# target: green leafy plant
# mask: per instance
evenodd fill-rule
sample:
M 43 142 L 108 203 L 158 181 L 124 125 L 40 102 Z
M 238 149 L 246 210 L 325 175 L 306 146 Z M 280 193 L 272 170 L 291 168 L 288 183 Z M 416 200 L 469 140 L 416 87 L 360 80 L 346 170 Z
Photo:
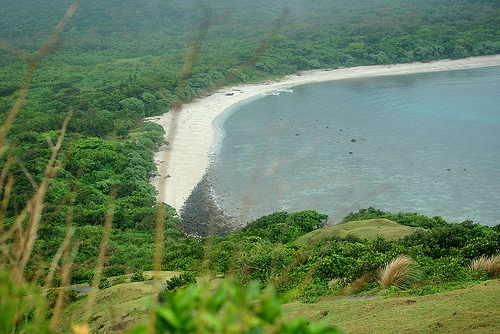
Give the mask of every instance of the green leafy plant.
M 126 282 L 126 276 L 122 275 L 120 276 L 113 280 L 112 286 L 113 285 L 117 285 L 122 284 Z
M 205 284 L 198 286 L 191 284 L 185 290 L 180 290 L 175 294 L 164 293 L 165 304 L 157 306 L 153 321 L 156 333 L 176 333 L 180 334 L 197 333 L 274 333 L 305 334 L 309 333 L 324 334 L 335 334 L 340 333 L 337 329 L 323 324 L 310 324 L 302 318 L 287 323 L 283 314 L 279 300 L 271 288 L 262 293 L 259 288 L 259 284 L 256 280 L 244 287 L 232 279 L 223 281 L 213 292 Z M 131 334 L 143 334 L 150 333 L 148 326 L 140 326 L 132 330 Z
M 5 270 L 0 270 L 0 333 L 50 333 L 48 320 L 46 315 L 47 309 L 47 303 L 43 295 L 37 287 L 27 282 L 20 283 L 12 277 L 11 273 Z
M 294 213 L 280 212 L 276 212 L 270 215 L 265 216 L 247 224 L 242 230 L 243 235 L 250 236 L 256 236 L 270 241 L 274 243 L 278 242 L 287 243 L 294 240 L 302 235 L 317 229 L 323 227 L 328 217 L 327 215 L 321 214 L 314 210 L 306 210 Z
M 111 283 L 105 278 L 104 277 L 100 279 L 99 282 L 98 288 L 102 290 L 102 289 L 106 289 L 110 287 L 111 287 Z

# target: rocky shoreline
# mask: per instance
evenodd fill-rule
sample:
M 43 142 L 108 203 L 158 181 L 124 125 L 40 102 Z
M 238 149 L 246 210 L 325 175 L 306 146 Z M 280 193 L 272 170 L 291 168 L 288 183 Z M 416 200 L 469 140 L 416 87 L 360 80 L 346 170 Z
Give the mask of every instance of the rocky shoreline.
M 193 236 L 202 237 L 210 235 L 214 235 L 225 236 L 233 232 L 238 223 L 217 203 L 213 189 L 212 172 L 211 174 L 209 168 L 202 178 L 194 188 L 182 207 L 179 211 L 179 215 L 181 219 L 180 227 L 183 233 Z

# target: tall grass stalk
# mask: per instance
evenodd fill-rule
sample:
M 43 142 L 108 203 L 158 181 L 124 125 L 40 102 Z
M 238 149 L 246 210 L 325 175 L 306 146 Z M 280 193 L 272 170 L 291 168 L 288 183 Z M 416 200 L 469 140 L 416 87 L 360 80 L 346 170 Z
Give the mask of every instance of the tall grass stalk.
M 69 291 L 66 287 L 68 287 L 70 282 L 70 273 L 74 258 L 75 258 L 78 250 L 79 244 L 75 243 L 72 248 L 70 252 L 68 252 L 64 258 L 64 263 L 61 274 L 61 285 L 63 288 L 59 289 L 58 292 L 56 303 L 52 310 L 52 317 L 51 321 L 50 328 L 55 333 L 59 328 L 63 306 L 63 302 Z
M 41 59 L 51 51 L 59 36 L 78 7 L 82 0 L 74 0 L 59 23 L 30 62 L 23 79 L 20 94 L 0 129 L 0 154 L 9 153 L 0 176 L 0 183 L 3 193 L 0 209 L 0 250 L 2 255 L 0 269 L 10 271 L 13 285 L 23 288 L 27 285 L 24 275 L 26 267 L 31 258 L 40 227 L 45 195 L 52 180 L 62 167 L 58 160 L 71 114 L 64 120 L 59 137 L 55 145 L 48 139 L 48 144 L 53 150 L 41 181 L 38 185 L 25 167 L 13 155 L 14 150 L 7 141 L 7 136 L 27 97 L 33 75 Z M 70 195 L 67 218 L 67 228 L 65 237 L 52 259 L 43 286 L 43 293 L 38 293 L 36 298 L 27 298 L 20 300 L 24 305 L 35 306 L 35 318 L 32 323 L 41 328 L 42 324 L 48 324 L 46 317 L 47 311 L 45 298 L 54 278 L 58 265 L 62 260 L 61 277 L 62 289 L 58 289 L 55 305 L 51 310 L 50 331 L 55 332 L 59 330 L 64 299 L 69 290 L 65 287 L 69 286 L 71 268 L 79 246 L 73 239 L 75 230 L 72 226 L 74 204 L 77 190 L 73 189 Z M 4 231 L 3 221 L 14 183 L 14 178 L 8 175 L 9 170 L 14 163 L 18 163 L 33 187 L 34 193 L 8 230 Z M 184 93 L 196 59 L 201 49 L 201 45 L 213 21 L 208 15 L 203 22 L 196 38 L 188 52 L 178 90 L 177 102 L 172 111 L 174 115 L 167 136 L 167 143 L 172 143 L 175 136 L 178 118 L 184 99 Z M 113 191 L 107 214 L 92 283 L 93 288 L 89 291 L 83 321 L 88 322 L 96 299 L 97 289 L 102 273 L 111 234 L 115 208 L 114 204 L 117 194 Z M 217 88 L 233 81 L 253 66 L 280 31 L 288 12 L 285 10 L 277 22 L 273 30 L 257 48 L 245 64 L 217 83 Z M 165 204 L 159 203 L 157 207 L 156 228 L 156 241 L 153 267 L 156 272 L 161 271 L 164 245 Z M 171 149 L 166 148 L 161 174 L 166 175 Z M 27 306 L 19 309 L 13 319 L 13 323 L 22 322 L 23 312 L 27 311 Z M 162 178 L 159 187 L 159 198 L 163 198 L 166 180 Z M 156 301 L 153 297 L 151 313 L 155 311 Z M 26 56 L 27 53 L 22 50 L 14 50 L 18 54 Z M 85 323 L 80 327 L 85 333 L 89 329 Z M 0 43 L 1 48 L 13 49 L 4 43 Z M 155 327 L 153 322 L 149 327 L 152 332 Z M 152 294 L 158 291 L 154 284 Z M 44 268 L 40 267 L 39 273 L 40 277 Z
M 105 222 L 104 231 L 99 248 L 99 252 L 95 267 L 95 273 L 91 284 L 93 288 L 89 291 L 84 319 L 85 321 L 91 318 L 92 308 L 95 302 L 96 297 L 100 279 L 101 278 L 104 265 L 104 261 L 108 248 L 114 216 L 116 193 L 114 189 L 111 195 L 109 207 L 107 213 Z
M 2 254 L 0 265 L 3 286 L 8 289 L 2 292 L 3 299 L 13 299 L 11 304 L 1 302 L 2 312 L 10 312 L 8 317 L 3 316 L 1 325 L 9 332 L 14 331 L 40 333 L 49 332 L 47 320 L 46 294 L 41 294 L 39 290 L 31 284 L 26 283 L 24 275 L 27 264 L 30 260 L 35 242 L 38 236 L 45 195 L 50 183 L 61 167 L 59 156 L 71 113 L 64 120 L 56 146 L 49 142 L 52 152 L 44 172 L 42 179 L 38 185 L 14 155 L 15 150 L 6 140 L 11 128 L 21 109 L 26 99 L 32 77 L 40 61 L 51 49 L 78 7 L 82 0 L 74 0 L 59 23 L 30 62 L 22 83 L 21 92 L 0 128 L 0 154 L 9 153 L 0 175 L 0 185 L 3 194 L 0 212 L 0 247 Z M 4 219 L 15 179 L 7 174 L 14 163 L 18 164 L 32 185 L 34 190 L 33 194 L 8 230 L 4 230 Z M 78 246 L 74 245 L 71 252 L 67 251 L 73 233 L 73 229 L 68 229 L 65 240 L 54 257 L 49 273 L 45 279 L 45 288 L 49 287 L 54 275 L 54 270 L 61 257 L 66 258 L 63 267 L 62 284 L 68 284 L 71 265 Z M 66 291 L 60 288 L 55 308 L 53 308 L 52 331 L 58 329 L 61 310 Z M 31 308 L 34 312 L 32 318 L 26 323 L 27 315 Z M 34 278 L 39 277 L 42 273 L 41 266 Z

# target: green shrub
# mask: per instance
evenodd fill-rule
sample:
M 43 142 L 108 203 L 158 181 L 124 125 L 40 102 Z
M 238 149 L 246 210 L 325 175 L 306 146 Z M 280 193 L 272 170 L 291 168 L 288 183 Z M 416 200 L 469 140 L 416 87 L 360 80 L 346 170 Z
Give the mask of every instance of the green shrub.
M 241 247 L 241 242 L 223 241 L 218 243 L 213 246 L 210 253 L 210 257 L 211 269 L 218 273 L 226 273 L 233 265 L 234 260 L 239 247 Z
M 147 138 L 141 138 L 137 141 L 137 145 L 139 146 L 143 146 L 148 149 L 150 150 L 154 150 L 155 148 L 155 144 L 151 139 Z
M 131 281 L 134 282 L 141 282 L 146 280 L 146 278 L 144 276 L 142 271 L 135 271 L 131 277 Z
M 126 278 L 127 277 L 122 275 L 115 279 L 114 280 L 112 285 L 116 285 L 125 283 L 126 279 Z
M 459 282 L 464 282 L 470 280 L 471 276 L 468 267 L 468 260 L 460 258 L 448 257 L 444 257 L 438 260 L 437 260 L 432 271 L 434 275 L 433 279 L 436 283 Z
M 317 268 L 314 277 L 319 280 L 327 282 L 336 277 L 345 277 L 351 269 L 357 265 L 357 261 L 354 259 L 349 257 L 345 257 L 337 254 L 332 254 L 332 255 L 320 257 L 312 260 L 317 264 Z
M 280 212 L 276 212 L 270 215 L 264 216 L 254 221 L 247 224 L 242 230 L 243 235 L 250 236 L 256 236 L 270 241 L 274 243 L 278 242 L 287 243 L 294 240 L 300 236 L 319 228 L 323 227 L 326 220 L 328 219 L 328 215 L 320 214 L 314 210 L 305 210 L 303 211 L 294 213 Z
M 300 294 L 299 297 L 300 300 L 306 303 L 315 303 L 319 301 L 321 297 L 329 293 L 329 282 L 312 282 L 306 286 Z
M 106 277 L 110 277 L 123 275 L 127 272 L 125 272 L 125 268 L 119 265 L 112 265 L 114 266 L 105 267 L 103 271 L 103 275 Z
M 353 212 L 350 213 L 342 219 L 342 222 L 345 222 L 356 221 L 374 219 L 379 218 L 383 218 L 390 219 L 390 213 L 379 210 L 372 207 L 370 207 L 366 209 L 359 209 L 357 213 L 353 213 Z
M 91 282 L 94 275 L 94 270 L 92 269 L 87 268 L 83 267 L 78 267 L 77 269 L 72 271 L 71 274 L 71 283 L 74 284 L 89 283 Z
M 196 284 L 196 278 L 193 273 L 187 272 L 185 273 L 178 275 L 180 276 L 175 276 L 170 279 L 166 281 L 168 291 L 172 291 L 182 287 L 186 286 L 189 284 Z
M 105 289 L 111 287 L 111 283 L 106 279 L 108 278 L 101 278 L 99 282 L 98 288 L 102 290 L 103 289 Z
M 157 131 L 153 131 L 151 132 L 147 132 L 142 135 L 142 138 L 151 140 L 155 145 L 160 146 L 166 143 L 164 136 L 164 133 Z
M 49 330 L 49 324 L 47 314 L 47 304 L 41 293 L 39 288 L 33 285 L 27 283 L 19 284 L 13 279 L 8 271 L 0 270 L 0 333 L 52 333 Z
M 156 131 L 160 132 L 165 133 L 165 132 L 164 128 L 160 125 L 153 122 L 151 122 L 147 121 L 142 124 L 139 130 L 147 132 L 151 132 Z

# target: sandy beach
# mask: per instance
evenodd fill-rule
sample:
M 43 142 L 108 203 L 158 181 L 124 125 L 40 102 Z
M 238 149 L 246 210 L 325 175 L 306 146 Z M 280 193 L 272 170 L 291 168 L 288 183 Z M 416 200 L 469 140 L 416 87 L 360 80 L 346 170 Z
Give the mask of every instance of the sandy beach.
M 147 119 L 163 126 L 167 132 L 167 137 L 172 125 L 175 124 L 175 135 L 169 146 L 162 146 L 155 154 L 155 160 L 160 174 L 151 181 L 158 191 L 158 201 L 168 204 L 178 210 L 181 209 L 193 189 L 203 176 L 210 162 L 210 156 L 218 142 L 218 133 L 213 123 L 217 116 L 229 111 L 238 105 L 259 97 L 263 93 L 276 91 L 276 89 L 287 88 L 311 83 L 361 77 L 368 77 L 407 74 L 483 67 L 500 65 L 500 55 L 493 55 L 454 60 L 442 60 L 425 63 L 411 63 L 405 64 L 368 66 L 331 70 L 313 70 L 287 76 L 278 82 L 269 82 L 253 85 L 243 85 L 221 88 L 209 96 L 197 99 L 189 103 L 183 105 L 182 109 L 176 113 L 171 112 Z

